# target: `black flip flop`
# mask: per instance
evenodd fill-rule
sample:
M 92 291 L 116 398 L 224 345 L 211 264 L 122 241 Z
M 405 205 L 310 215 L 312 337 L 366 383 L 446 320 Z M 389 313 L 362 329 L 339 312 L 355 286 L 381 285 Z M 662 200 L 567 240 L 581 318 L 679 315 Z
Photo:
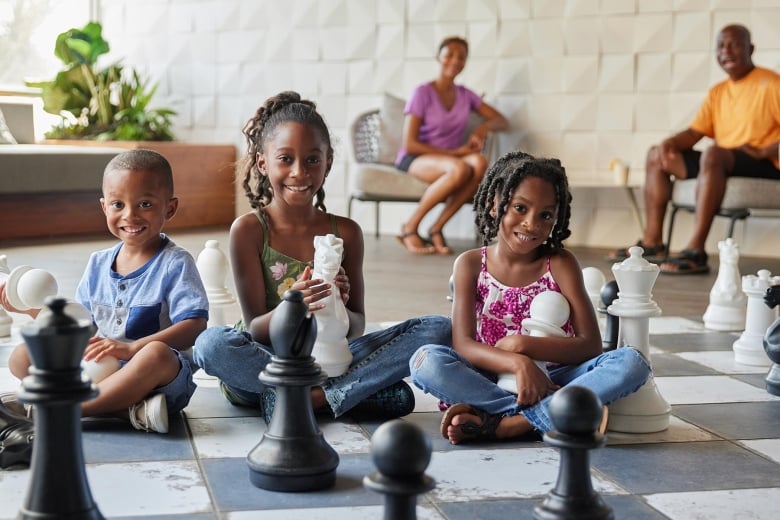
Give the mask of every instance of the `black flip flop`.
M 669 257 L 660 265 L 660 273 L 675 275 L 698 274 L 707 274 L 710 270 L 708 263 L 708 257 L 706 252 L 689 249 L 683 249 L 679 255 L 675 257 Z M 673 269 L 668 268 L 673 265 Z

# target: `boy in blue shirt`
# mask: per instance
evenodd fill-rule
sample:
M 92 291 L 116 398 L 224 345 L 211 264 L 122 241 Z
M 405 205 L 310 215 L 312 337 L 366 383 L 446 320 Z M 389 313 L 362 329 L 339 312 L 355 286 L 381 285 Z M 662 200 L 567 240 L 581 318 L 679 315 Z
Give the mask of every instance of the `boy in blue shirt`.
M 199 333 L 205 330 L 208 317 L 208 300 L 194 260 L 190 253 L 175 244 L 161 231 L 165 222 L 174 216 L 179 200 L 174 196 L 172 172 L 169 162 L 157 152 L 140 149 L 121 153 L 109 162 L 104 172 L 101 203 L 110 232 L 121 240 L 119 244 L 91 255 L 76 292 L 76 298 L 90 313 L 98 331 L 85 349 L 84 360 L 97 361 L 111 355 L 119 360 L 121 368 L 98 383 L 99 396 L 82 404 L 82 416 L 114 415 L 128 419 L 136 429 L 166 433 L 168 429 L 168 415 L 181 411 L 188 403 L 195 389 L 190 364 L 181 352 L 191 347 Z M 31 364 L 26 345 L 20 344 L 11 353 L 7 364 L 12 374 L 21 379 L 25 377 Z M 12 414 L 19 411 L 16 403 L 4 395 L 2 408 Z M 0 285 L 0 301 L 8 310 L 18 312 L 7 302 L 4 287 Z M 39 310 L 28 311 L 34 318 Z

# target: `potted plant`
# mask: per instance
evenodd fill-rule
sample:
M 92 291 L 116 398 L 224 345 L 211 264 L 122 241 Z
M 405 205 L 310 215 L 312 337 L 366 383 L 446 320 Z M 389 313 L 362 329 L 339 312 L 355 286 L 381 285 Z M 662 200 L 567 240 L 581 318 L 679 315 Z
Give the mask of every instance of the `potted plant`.
M 102 36 L 102 27 L 100 23 L 90 22 L 81 29 L 70 29 L 58 35 L 55 45 L 54 55 L 63 62 L 64 67 L 52 81 L 36 82 L 26 82 L 28 86 L 40 88 L 45 111 L 62 117 L 61 123 L 45 134 L 48 139 L 85 139 L 103 141 L 170 141 L 174 140 L 171 117 L 176 113 L 168 108 L 150 108 L 150 102 L 157 89 L 157 84 L 151 84 L 135 70 L 123 66 L 119 60 L 105 67 L 98 67 L 98 58 L 109 51 L 109 44 Z

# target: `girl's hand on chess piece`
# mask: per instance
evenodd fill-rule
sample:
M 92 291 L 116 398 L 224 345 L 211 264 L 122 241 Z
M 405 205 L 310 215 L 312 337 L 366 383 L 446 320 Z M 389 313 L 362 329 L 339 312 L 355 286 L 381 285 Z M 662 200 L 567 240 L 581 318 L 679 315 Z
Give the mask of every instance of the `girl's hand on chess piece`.
M 515 370 L 517 389 L 518 390 L 517 399 L 518 404 L 524 406 L 529 406 L 538 402 L 551 393 L 560 387 L 554 384 L 539 368 L 532 359 L 524 355 L 518 355 L 518 364 Z
M 40 309 L 30 309 L 22 311 L 17 309 L 8 301 L 5 289 L 6 285 L 6 282 L 2 282 L 0 285 L 0 304 L 6 311 L 21 314 L 26 314 L 34 318 L 36 318 L 39 313 Z
M 312 273 L 313 271 L 311 265 L 307 265 L 304 270 L 296 281 L 289 289 L 301 291 L 304 297 L 303 302 L 307 305 L 310 312 L 314 312 L 325 308 L 325 303 L 316 303 L 328 296 L 332 293 L 331 286 L 322 279 L 312 279 Z
M 343 266 L 340 266 L 338 275 L 334 279 L 334 283 L 338 289 L 342 300 L 345 306 L 349 299 L 349 295 L 350 287 L 349 278 L 344 270 Z
M 89 339 L 83 358 L 86 361 L 99 361 L 109 355 L 121 360 L 130 360 L 132 357 L 140 348 L 133 346 L 135 345 L 101 337 L 95 336 Z
M 525 337 L 519 334 L 510 334 L 500 339 L 495 343 L 495 347 L 501 350 L 508 351 L 506 352 L 523 353 L 522 346 Z

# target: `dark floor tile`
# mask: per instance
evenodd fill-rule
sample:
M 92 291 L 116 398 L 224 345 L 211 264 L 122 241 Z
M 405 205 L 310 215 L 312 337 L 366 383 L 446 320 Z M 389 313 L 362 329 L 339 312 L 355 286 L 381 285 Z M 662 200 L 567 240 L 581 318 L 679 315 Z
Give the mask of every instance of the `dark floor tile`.
M 185 515 L 164 515 L 142 516 L 130 516 L 108 517 L 109 519 L 114 518 L 124 520 L 217 520 L 217 516 L 213 514 L 195 514 L 189 513 Z
M 780 466 L 726 441 L 707 442 L 653 444 L 626 446 L 609 446 L 592 453 L 592 466 L 606 477 L 632 493 L 639 494 L 746 488 L 780 487 Z
M 384 500 L 382 496 L 364 488 L 362 483 L 363 477 L 376 470 L 368 453 L 359 455 L 343 455 L 340 459 L 335 486 L 326 490 L 291 493 L 270 491 L 254 487 L 249 478 L 249 469 L 245 458 L 212 459 L 203 461 L 203 468 L 217 507 L 220 512 L 230 511 L 299 508 L 360 506 L 381 504 Z
M 663 353 L 661 354 L 652 354 L 651 359 L 654 376 L 686 376 L 709 375 L 720 375 L 720 372 L 706 366 L 684 359 L 679 356 L 674 354 Z
M 739 380 L 761 389 L 766 389 L 766 378 L 767 374 L 736 374 L 731 376 L 732 377 Z M 770 371 L 767 369 L 767 373 Z
M 704 333 L 655 334 L 650 334 L 650 345 L 671 353 L 687 352 L 708 351 L 731 350 L 734 342 L 738 339 L 738 335 L 730 333 L 714 332 L 708 332 Z
M 169 433 L 163 434 L 134 430 L 129 422 L 118 419 L 91 419 L 82 421 L 84 454 L 86 463 L 122 462 L 173 460 L 186 460 L 196 458 L 181 413 L 169 417 Z
M 731 403 L 687 405 L 675 405 L 673 409 L 674 415 L 729 440 L 740 440 L 770 438 L 776 438 L 780 431 L 780 401 L 769 401 L 765 402 Z

